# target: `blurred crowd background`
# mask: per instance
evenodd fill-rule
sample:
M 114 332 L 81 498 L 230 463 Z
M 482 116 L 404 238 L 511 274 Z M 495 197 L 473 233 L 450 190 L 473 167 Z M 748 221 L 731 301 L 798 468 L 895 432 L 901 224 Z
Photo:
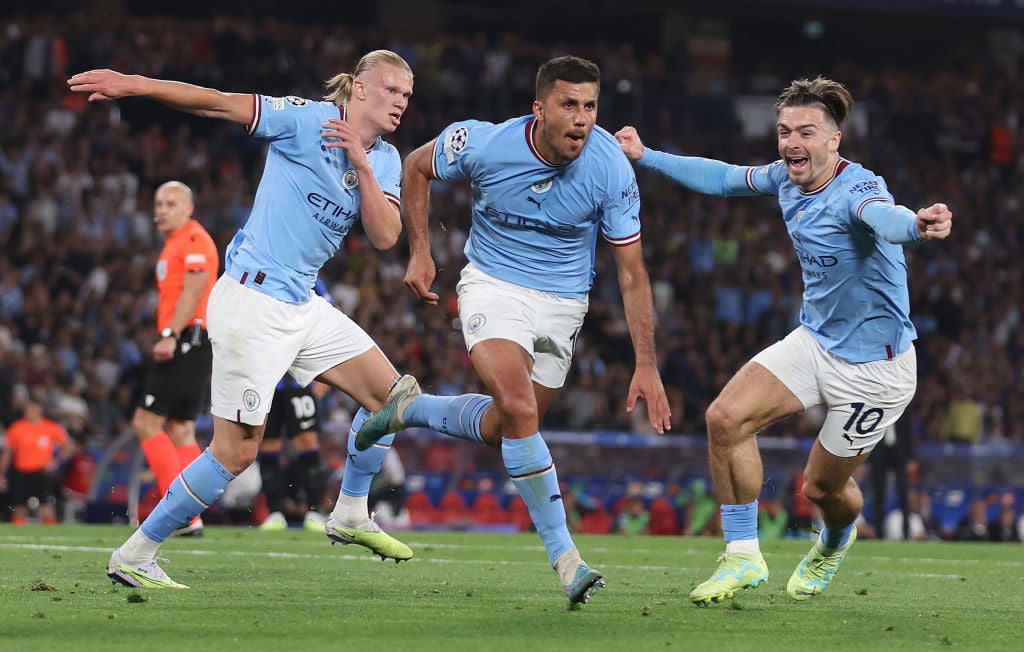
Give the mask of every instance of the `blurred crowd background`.
M 907 250 L 913 319 L 918 329 L 919 390 L 907 416 L 915 441 L 1024 444 L 1024 329 L 1020 329 L 1024 235 L 1024 155 L 1019 132 L 1024 96 L 1024 27 L 1020 13 L 995 14 L 919 11 L 936 3 L 899 1 L 887 12 L 856 1 L 842 12 L 825 2 L 616 3 L 479 3 L 433 0 L 424 3 L 378 2 L 327 12 L 254 1 L 244 13 L 216 13 L 216 3 L 100 2 L 78 11 L 76 3 L 46 2 L 0 21 L 0 423 L 18 418 L 24 398 L 34 394 L 79 442 L 99 447 L 127 428 L 155 333 L 154 264 L 162 243 L 152 221 L 152 193 L 161 182 L 178 178 L 196 191 L 197 216 L 223 248 L 248 215 L 264 159 L 264 144 L 232 124 L 180 114 L 145 99 L 89 104 L 64 84 L 72 73 L 101 66 L 227 90 L 319 98 L 326 78 L 353 69 L 359 55 L 382 46 L 402 54 L 415 70 L 415 91 L 402 125 L 390 140 L 404 154 L 433 137 L 450 121 L 470 117 L 498 121 L 530 111 L 537 64 L 566 52 L 593 59 L 604 71 L 599 124 L 610 131 L 632 123 L 651 147 L 750 165 L 775 160 L 773 97 L 792 79 L 823 74 L 845 83 L 858 101 L 840 152 L 885 178 L 898 203 L 915 209 L 938 200 L 950 204 L 956 218 L 952 238 Z M 644 245 L 655 297 L 660 368 L 673 405 L 673 435 L 704 437 L 703 412 L 735 369 L 796 326 L 802 286 L 799 267 L 773 198 L 716 200 L 640 172 Z M 454 293 L 469 223 L 467 186 L 433 184 L 432 225 L 440 307 L 419 305 L 402 284 L 407 254 L 404 241 L 389 252 L 375 252 L 356 229 L 322 274 L 338 304 L 375 338 L 399 370 L 416 375 L 426 391 L 444 394 L 481 390 L 460 337 Z M 633 357 L 609 248 L 599 245 L 591 306 L 567 385 L 543 426 L 549 430 L 646 432 L 647 421 L 623 408 Z M 814 438 L 822 415 L 812 411 L 769 428 L 764 438 Z M 353 405 L 334 394 L 325 407 L 342 423 Z

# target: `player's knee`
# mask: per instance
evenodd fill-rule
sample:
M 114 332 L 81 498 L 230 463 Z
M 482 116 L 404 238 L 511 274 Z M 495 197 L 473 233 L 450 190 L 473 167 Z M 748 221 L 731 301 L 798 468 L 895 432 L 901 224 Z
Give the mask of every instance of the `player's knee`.
M 820 506 L 839 501 L 841 497 L 841 487 L 837 488 L 831 483 L 815 479 L 805 477 L 805 479 L 802 489 L 804 496 L 812 502 Z
M 519 434 L 525 436 L 537 431 L 539 427 L 536 402 L 532 396 L 513 396 L 507 395 L 499 398 L 495 396 L 495 405 L 500 415 L 502 422 L 509 434 Z
M 739 415 L 725 402 L 717 399 L 706 409 L 705 418 L 709 434 L 709 442 L 714 443 L 726 443 L 728 437 L 739 430 L 743 424 Z

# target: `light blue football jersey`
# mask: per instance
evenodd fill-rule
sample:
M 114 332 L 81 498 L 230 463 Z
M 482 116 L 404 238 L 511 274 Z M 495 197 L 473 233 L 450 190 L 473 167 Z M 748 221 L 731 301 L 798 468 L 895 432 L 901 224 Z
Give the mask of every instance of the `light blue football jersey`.
M 840 158 L 829 182 L 814 192 L 806 193 L 790 181 L 785 164 L 780 160 L 764 166 L 738 166 L 698 157 L 681 157 L 646 149 L 639 165 L 654 169 L 699 192 L 724 196 L 775 195 L 778 201 L 802 271 L 804 290 L 800 321 L 829 352 L 845 361 L 857 363 L 889 358 L 907 350 L 918 335 L 910 319 L 907 267 L 902 247 L 883 238 L 862 217 L 867 206 L 881 204 L 892 208 L 894 201 L 883 179 L 856 163 Z M 912 212 L 901 206 L 892 224 L 875 223 L 877 227 L 889 230 L 890 240 L 901 238 L 908 242 L 919 240 Z
M 564 297 L 577 298 L 586 296 L 593 282 L 595 249 L 598 233 L 613 245 L 624 246 L 640 240 L 640 199 L 633 168 L 610 133 L 595 126 L 579 158 L 561 167 L 544 162 L 534 146 L 534 118 L 531 114 L 498 124 L 470 120 L 450 124 L 437 139 L 433 159 L 433 175 L 442 182 L 470 178 L 472 186 L 472 227 L 464 249 L 467 259 L 494 278 Z
M 331 103 L 295 97 L 274 97 L 255 95 L 254 122 L 246 127 L 249 134 L 268 140 L 269 148 L 263 174 L 248 221 L 228 245 L 225 257 L 225 272 L 247 286 L 286 302 L 302 304 L 311 298 L 318 271 L 338 250 L 345 235 L 360 216 L 361 199 L 358 176 L 343 149 L 326 147 L 322 125 L 330 118 L 344 117 L 344 110 Z M 397 206 L 400 202 L 401 160 L 395 147 L 378 138 L 367 155 L 375 177 L 387 197 Z
M 907 268 L 902 245 L 887 242 L 860 218 L 863 207 L 872 202 L 895 203 L 883 179 L 853 162 L 840 158 L 832 180 L 816 191 L 806 193 L 790 181 L 785 165 L 782 161 L 746 170 L 748 188 L 760 193 L 776 195 L 802 271 L 804 286 L 801 322 L 829 352 L 848 362 L 864 362 L 893 357 L 909 349 L 918 334 L 910 318 Z

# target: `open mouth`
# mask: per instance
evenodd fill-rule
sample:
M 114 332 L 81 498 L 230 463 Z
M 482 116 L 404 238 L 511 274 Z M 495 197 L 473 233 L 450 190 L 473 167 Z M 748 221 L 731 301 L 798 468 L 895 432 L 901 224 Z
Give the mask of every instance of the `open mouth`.
M 393 124 L 397 127 L 400 123 L 402 114 L 399 112 L 393 112 L 388 114 L 391 119 Z
M 791 156 L 786 158 L 787 164 L 790 169 L 794 171 L 800 171 L 806 168 L 809 161 L 807 157 L 795 157 Z

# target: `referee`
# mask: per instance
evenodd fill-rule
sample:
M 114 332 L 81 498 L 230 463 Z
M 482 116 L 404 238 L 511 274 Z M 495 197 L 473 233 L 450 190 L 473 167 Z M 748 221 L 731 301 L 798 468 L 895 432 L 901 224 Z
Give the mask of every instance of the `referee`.
M 200 223 L 192 218 L 194 210 L 193 193 L 188 186 L 178 181 L 169 181 L 158 187 L 154 199 L 154 222 L 165 237 L 165 243 L 156 266 L 156 278 L 159 296 L 157 315 L 158 338 L 152 349 L 153 365 L 148 374 L 132 423 L 162 496 L 179 473 L 200 454 L 195 435 L 195 418 L 208 391 L 213 356 L 205 327 L 208 296 L 218 275 L 219 259 L 215 242 Z M 203 525 L 199 516 L 178 530 L 179 534 L 201 535 Z

